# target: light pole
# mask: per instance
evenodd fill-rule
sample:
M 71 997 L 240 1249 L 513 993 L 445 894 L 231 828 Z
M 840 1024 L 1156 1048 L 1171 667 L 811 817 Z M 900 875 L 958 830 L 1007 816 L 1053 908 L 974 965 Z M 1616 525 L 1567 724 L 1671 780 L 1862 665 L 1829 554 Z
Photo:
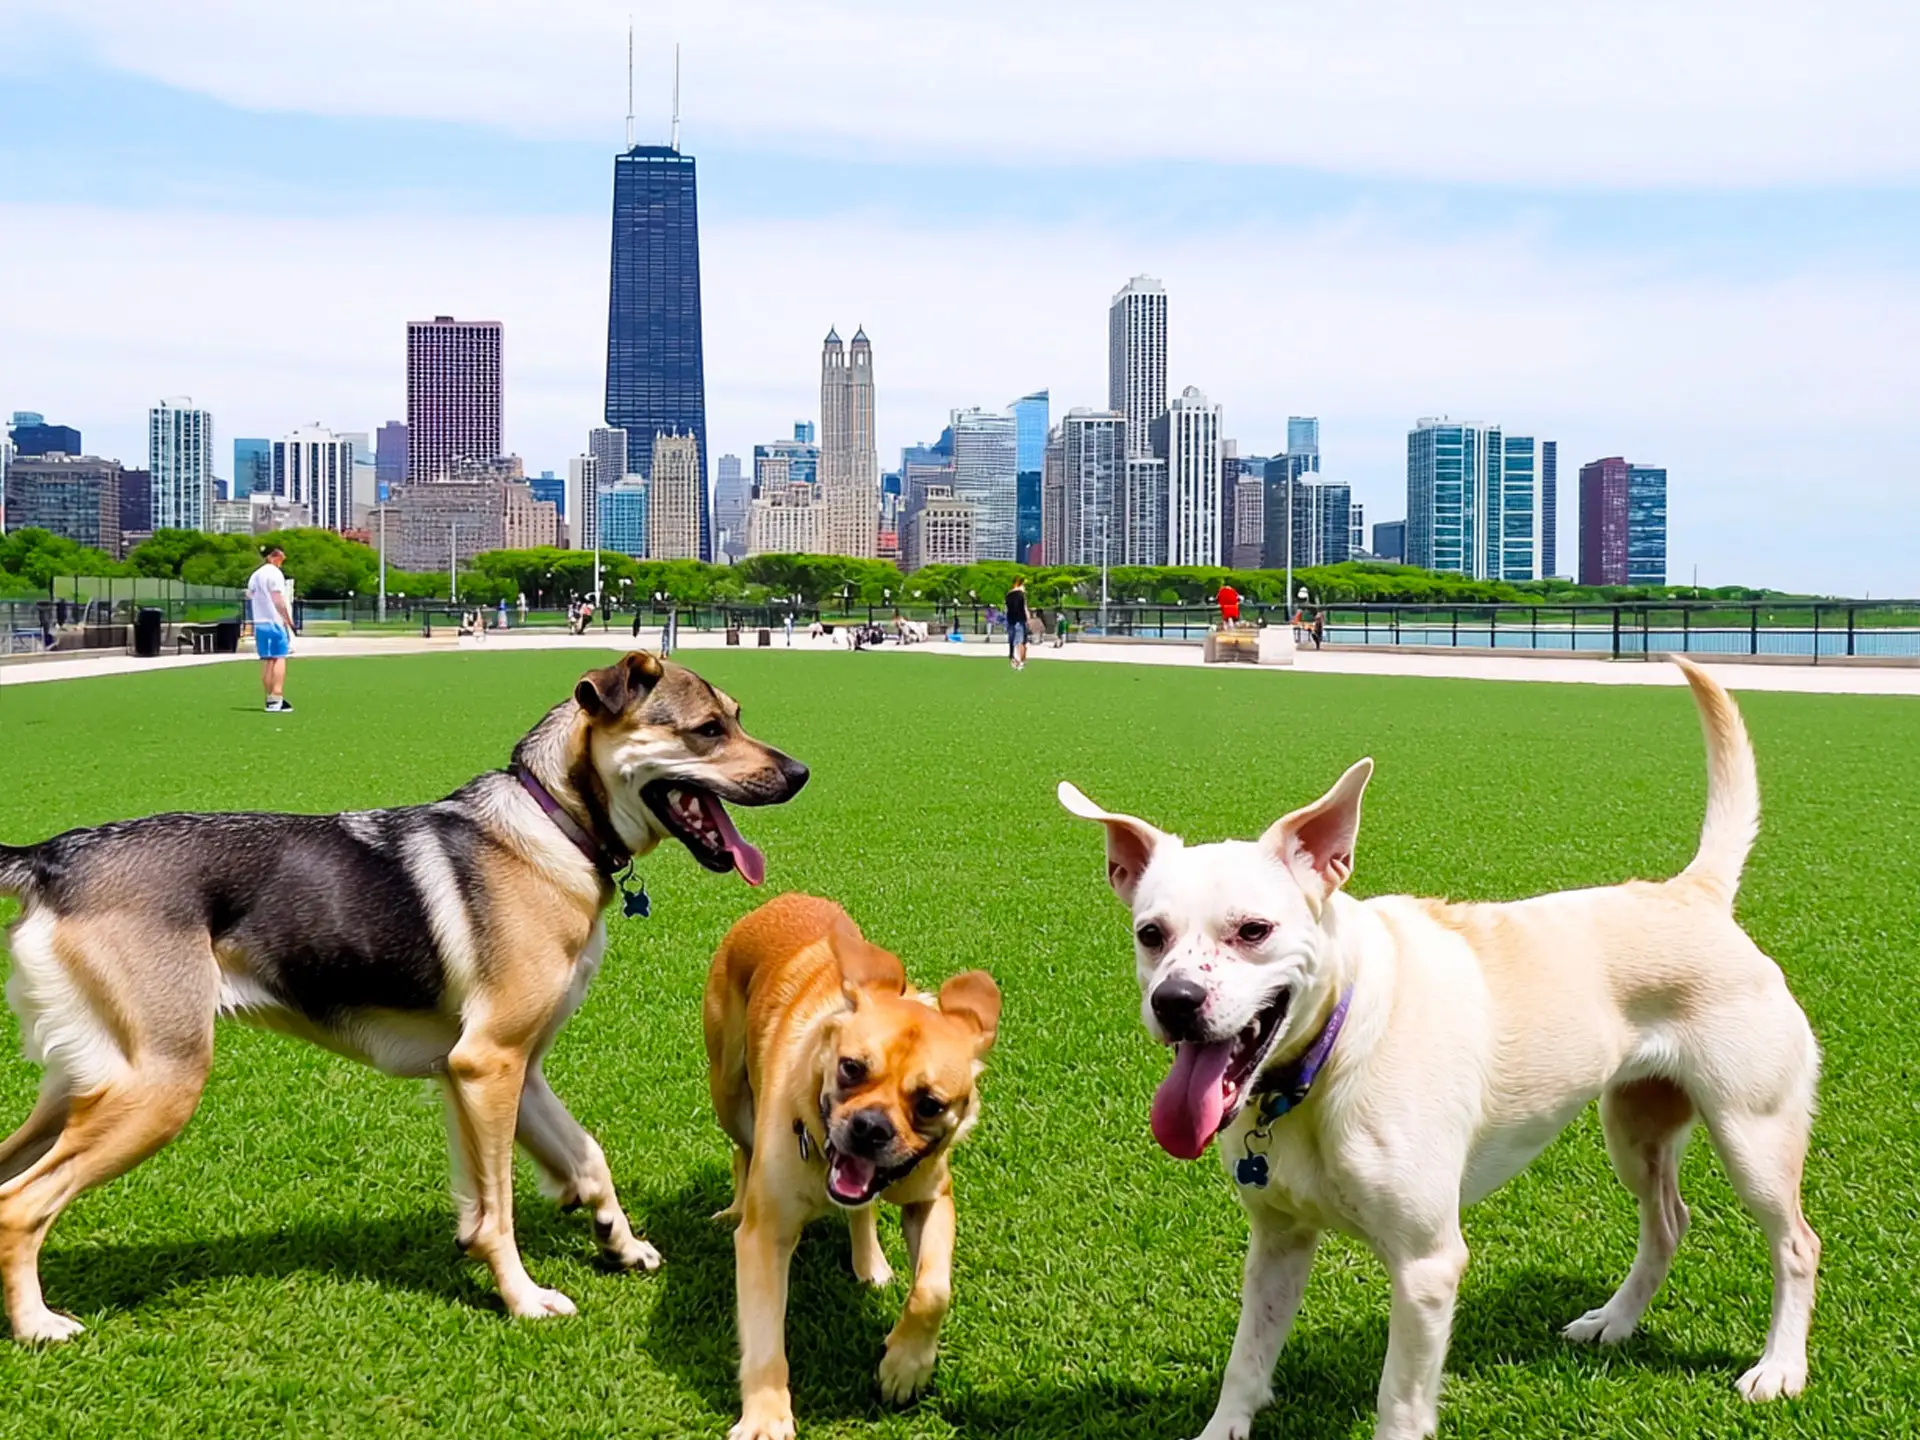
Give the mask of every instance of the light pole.
M 457 603 L 457 534 L 459 527 L 458 522 L 450 522 L 449 578 L 450 584 L 450 603 Z
M 1101 532 L 1101 593 L 1100 598 L 1101 634 L 1108 635 L 1109 571 L 1109 540 L 1108 515 L 1102 511 L 1099 516 Z
M 1294 472 L 1290 457 L 1283 457 L 1283 462 L 1287 467 L 1286 506 L 1286 544 L 1284 597 L 1291 597 L 1293 592 L 1292 573 L 1294 546 L 1293 524 L 1294 512 Z M 1291 625 L 1291 614 L 1286 619 Z
M 384 503 L 378 507 L 380 525 L 378 613 L 378 621 L 385 623 L 387 616 L 386 574 L 387 570 L 387 559 L 385 551 L 386 529 L 386 507 Z

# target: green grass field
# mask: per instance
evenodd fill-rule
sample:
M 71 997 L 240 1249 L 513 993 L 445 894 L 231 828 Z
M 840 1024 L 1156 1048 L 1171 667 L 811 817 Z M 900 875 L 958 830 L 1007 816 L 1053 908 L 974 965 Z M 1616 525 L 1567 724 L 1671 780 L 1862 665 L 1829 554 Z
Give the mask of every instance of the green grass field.
M 801 1436 L 1185 1437 L 1207 1419 L 1234 1327 L 1245 1226 L 1216 1163 L 1175 1163 L 1148 1135 L 1148 1099 L 1167 1062 L 1140 1030 L 1124 914 L 1105 886 L 1098 831 L 1063 815 L 1051 795 L 1057 779 L 1195 838 L 1253 834 L 1368 752 L 1377 759 L 1353 889 L 1493 898 L 1674 871 L 1692 854 L 1705 790 L 1699 731 L 1685 692 L 1044 664 L 1028 670 L 918 657 L 708 653 L 697 666 L 741 699 L 750 728 L 811 764 L 814 783 L 788 808 L 740 815 L 769 858 L 769 885 L 834 896 L 925 985 L 974 965 L 998 976 L 1006 1005 L 981 1125 L 956 1161 L 960 1222 L 955 1304 L 932 1394 L 900 1413 L 876 1402 L 873 1368 L 906 1284 L 869 1294 L 850 1278 L 844 1226 L 823 1220 L 800 1248 L 788 1331 Z M 455 1257 L 440 1107 L 428 1090 L 279 1038 L 225 1025 L 204 1106 L 181 1140 L 129 1176 L 77 1202 L 54 1232 L 42 1267 L 50 1303 L 84 1318 L 91 1332 L 57 1352 L 0 1347 L 0 1433 L 16 1435 L 722 1436 L 734 1417 L 731 1241 L 705 1218 L 728 1197 L 727 1148 L 706 1103 L 697 998 L 714 942 L 760 896 L 664 850 L 644 864 L 655 918 L 614 922 L 606 967 L 546 1067 L 558 1091 L 604 1144 L 636 1224 L 667 1256 L 652 1278 L 600 1272 L 584 1217 L 557 1215 L 522 1174 L 519 1230 L 532 1273 L 579 1302 L 579 1318 L 534 1325 L 504 1320 L 484 1271 Z M 1640 1336 L 1609 1354 L 1567 1347 L 1556 1328 L 1612 1293 L 1634 1250 L 1633 1205 L 1612 1177 L 1592 1114 L 1465 1222 L 1472 1253 L 1448 1367 L 1444 1435 L 1910 1435 L 1920 1410 L 1916 1325 L 1920 919 L 1920 706 L 1909 700 L 1746 696 L 1768 813 L 1738 910 L 1809 1011 L 1828 1058 L 1806 1202 L 1826 1249 L 1807 1396 L 1749 1411 L 1732 1383 L 1762 1348 L 1770 1290 L 1764 1244 L 1700 1142 L 1682 1176 L 1695 1224 Z M 553 653 L 295 662 L 292 717 L 263 716 L 251 664 L 0 689 L 0 837 L 19 843 L 77 824 L 166 809 L 330 809 L 424 801 L 505 760 L 513 740 L 574 683 L 587 657 Z M 1369 1433 L 1388 1312 L 1384 1272 L 1357 1244 L 1325 1246 L 1259 1437 L 1350 1437 Z M 0 1041 L 0 1132 L 25 1116 L 36 1082 L 8 1016 Z M 881 1232 L 903 1270 L 897 1222 Z

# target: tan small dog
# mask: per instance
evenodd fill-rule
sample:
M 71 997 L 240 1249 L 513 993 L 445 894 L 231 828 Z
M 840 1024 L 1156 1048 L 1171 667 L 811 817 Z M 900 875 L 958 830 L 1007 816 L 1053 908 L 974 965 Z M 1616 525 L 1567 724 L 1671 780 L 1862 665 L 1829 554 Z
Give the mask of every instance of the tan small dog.
M 893 1278 L 878 1238 L 875 1199 L 900 1206 L 914 1281 L 902 1316 L 888 1337 L 878 1376 L 885 1399 L 903 1403 L 925 1389 L 933 1371 L 939 1331 L 950 1303 L 955 1216 L 948 1156 L 979 1116 L 975 1084 L 997 1033 L 1001 1000 L 994 980 L 981 970 L 949 978 L 936 997 L 909 990 L 899 959 L 867 941 L 838 904 L 791 893 L 764 904 L 733 926 L 716 953 L 705 994 L 704 1022 L 712 1098 L 721 1126 L 734 1141 L 735 1202 L 721 1215 L 738 1219 L 735 1240 L 743 1413 L 729 1440 L 788 1440 L 794 1432 L 784 1339 L 789 1264 L 803 1225 L 837 1205 L 849 1212 L 855 1274 L 877 1288 Z

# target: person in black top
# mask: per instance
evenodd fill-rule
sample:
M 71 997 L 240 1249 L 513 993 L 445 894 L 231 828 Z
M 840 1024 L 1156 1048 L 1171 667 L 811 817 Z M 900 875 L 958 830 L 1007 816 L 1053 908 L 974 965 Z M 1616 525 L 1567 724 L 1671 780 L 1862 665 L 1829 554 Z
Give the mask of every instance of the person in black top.
M 1030 615 L 1023 579 L 1015 578 L 1006 598 L 1006 622 L 1011 668 L 1017 671 L 1024 669 L 1030 628 Z

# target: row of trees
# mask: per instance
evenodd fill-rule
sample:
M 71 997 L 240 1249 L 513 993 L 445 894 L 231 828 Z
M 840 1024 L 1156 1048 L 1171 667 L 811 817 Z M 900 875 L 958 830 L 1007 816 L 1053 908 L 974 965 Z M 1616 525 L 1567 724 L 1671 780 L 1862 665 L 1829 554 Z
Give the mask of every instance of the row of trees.
M 601 591 L 624 607 L 649 603 L 656 594 L 684 604 L 760 605 L 795 600 L 807 608 L 838 605 L 910 608 L 1001 604 L 1015 576 L 1024 576 L 1035 605 L 1094 605 L 1101 595 L 1100 572 L 1087 566 L 1026 567 L 995 560 L 962 567 L 931 566 L 905 576 L 892 562 L 816 555 L 762 555 L 726 567 L 691 561 L 648 561 L 604 551 L 599 557 Z M 43 593 L 59 575 L 142 576 L 241 587 L 267 545 L 283 546 L 299 595 L 316 600 L 370 597 L 378 586 L 379 557 L 375 549 L 326 530 L 297 529 L 260 537 L 161 530 L 119 562 L 42 530 L 26 529 L 0 538 L 0 593 Z M 1773 594 L 1736 587 L 1585 587 L 1554 581 L 1517 583 L 1480 581 L 1403 566 L 1365 561 L 1296 571 L 1295 580 L 1315 604 L 1360 602 L 1569 604 L 1582 602 L 1675 599 L 1760 600 Z M 590 552 L 542 548 L 482 553 L 458 579 L 462 601 L 516 604 L 522 595 L 536 608 L 556 608 L 594 589 L 594 557 Z M 1253 603 L 1288 604 L 1284 571 L 1211 567 L 1119 567 L 1108 570 L 1107 591 L 1114 603 L 1195 604 L 1207 602 L 1227 583 Z M 388 568 L 387 593 L 412 599 L 448 599 L 447 571 L 409 573 Z

